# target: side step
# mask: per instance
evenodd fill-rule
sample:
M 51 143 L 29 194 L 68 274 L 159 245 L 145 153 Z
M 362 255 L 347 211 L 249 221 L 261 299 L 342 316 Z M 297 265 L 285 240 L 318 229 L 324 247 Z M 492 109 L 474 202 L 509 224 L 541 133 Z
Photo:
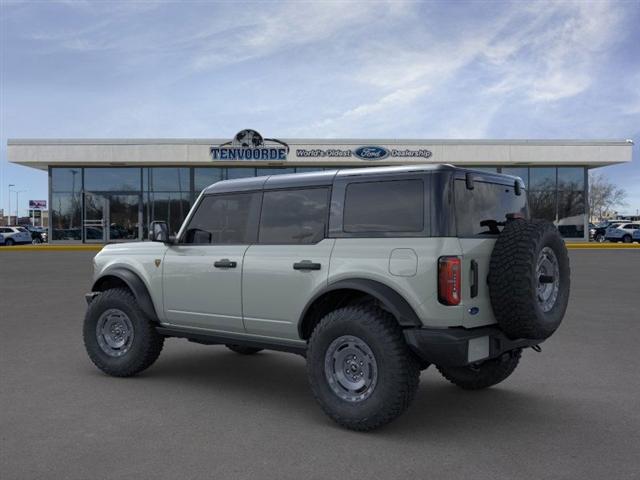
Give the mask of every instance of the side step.
M 156 327 L 157 332 L 166 337 L 184 338 L 192 342 L 208 345 L 229 344 L 241 345 L 250 347 L 266 349 L 293 353 L 306 356 L 307 344 L 298 344 L 274 341 L 266 339 L 264 340 L 259 340 L 242 336 L 229 335 L 192 330 L 186 328 L 164 327 Z

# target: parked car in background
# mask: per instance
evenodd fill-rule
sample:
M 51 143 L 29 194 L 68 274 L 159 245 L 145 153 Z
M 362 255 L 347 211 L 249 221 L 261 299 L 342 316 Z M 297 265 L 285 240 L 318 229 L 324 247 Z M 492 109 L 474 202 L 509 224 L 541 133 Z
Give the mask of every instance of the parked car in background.
M 625 243 L 631 243 L 633 234 L 640 229 L 640 223 L 624 223 L 622 224 L 608 227 L 606 231 L 605 239 L 609 241 L 616 242 L 621 241 Z
M 605 241 L 606 237 L 607 228 L 625 223 L 625 220 L 619 221 L 606 221 L 596 225 L 592 234 L 590 229 L 590 235 L 593 240 L 597 242 L 601 243 Z
M 4 238 L 4 245 L 9 246 L 23 244 L 29 244 L 32 242 L 31 235 L 25 228 L 21 227 L 11 226 L 5 227 L 0 227 L 0 234 L 2 234 Z
M 48 240 L 48 234 L 46 228 L 29 225 L 22 225 L 22 228 L 25 228 L 31 235 L 32 243 L 37 244 L 46 243 Z

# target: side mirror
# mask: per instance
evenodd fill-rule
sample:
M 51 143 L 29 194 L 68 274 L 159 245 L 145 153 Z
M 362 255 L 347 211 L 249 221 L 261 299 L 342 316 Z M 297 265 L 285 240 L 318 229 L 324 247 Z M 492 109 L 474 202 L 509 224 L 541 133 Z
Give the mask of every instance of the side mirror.
M 151 241 L 167 243 L 169 242 L 169 232 L 167 223 L 163 221 L 154 221 L 150 223 L 149 232 L 149 240 Z

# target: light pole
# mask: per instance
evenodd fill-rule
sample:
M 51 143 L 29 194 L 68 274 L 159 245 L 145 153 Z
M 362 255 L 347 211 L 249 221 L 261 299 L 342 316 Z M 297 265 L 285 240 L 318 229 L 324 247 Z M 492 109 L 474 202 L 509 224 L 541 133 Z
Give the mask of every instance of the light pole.
M 9 184 L 8 187 L 9 204 L 8 207 L 8 213 L 7 218 L 8 216 L 8 221 L 7 225 L 11 225 L 11 187 L 12 187 L 16 186 L 13 184 Z
M 15 222 L 17 226 L 18 223 L 19 205 L 19 194 L 27 191 L 25 190 L 18 190 L 20 191 L 15 191 L 16 195 L 16 217 Z

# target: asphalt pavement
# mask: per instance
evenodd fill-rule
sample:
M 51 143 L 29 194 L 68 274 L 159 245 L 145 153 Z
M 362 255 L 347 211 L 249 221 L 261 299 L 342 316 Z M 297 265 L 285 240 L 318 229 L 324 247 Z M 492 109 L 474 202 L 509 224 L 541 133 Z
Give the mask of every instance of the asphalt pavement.
M 620 251 L 571 251 L 572 295 L 567 315 L 559 331 L 543 345 L 542 354 L 527 349 L 516 372 L 504 383 L 482 392 L 466 392 L 445 382 L 432 367 L 423 373 L 417 399 L 403 416 L 383 429 L 364 434 L 347 431 L 332 423 L 315 403 L 307 383 L 303 357 L 270 351 L 244 357 L 219 346 L 203 346 L 176 339 L 168 340 L 158 362 L 141 375 L 129 379 L 110 378 L 94 368 L 84 351 L 81 335 L 85 291 L 89 288 L 93 252 L 0 252 L 0 479 L 297 479 L 515 479 L 639 479 L 640 466 L 640 250 Z

